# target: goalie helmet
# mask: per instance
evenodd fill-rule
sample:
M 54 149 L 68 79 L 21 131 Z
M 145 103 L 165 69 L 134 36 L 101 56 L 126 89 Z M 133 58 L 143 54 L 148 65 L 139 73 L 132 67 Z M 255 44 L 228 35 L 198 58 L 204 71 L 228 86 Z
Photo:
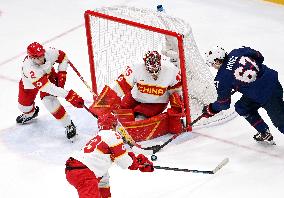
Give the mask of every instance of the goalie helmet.
M 215 47 L 212 47 L 209 51 L 205 53 L 206 64 L 209 66 L 214 66 L 215 63 L 216 65 L 216 60 L 222 60 L 226 57 L 227 53 L 226 52 L 222 47 L 218 46 L 213 46 Z
M 117 120 L 115 116 L 113 116 L 115 115 L 111 113 L 107 113 L 103 115 L 98 118 L 98 126 L 100 130 L 109 130 L 115 128 L 117 124 Z
M 156 81 L 158 77 L 158 75 L 159 71 L 160 73 L 161 67 L 161 55 L 156 51 L 148 51 L 145 55 L 143 59 L 145 63 L 146 69 L 152 76 Z
M 34 42 L 30 44 L 27 48 L 27 53 L 30 57 L 34 58 L 38 58 L 43 56 L 45 54 L 45 50 L 42 45 L 36 42 Z

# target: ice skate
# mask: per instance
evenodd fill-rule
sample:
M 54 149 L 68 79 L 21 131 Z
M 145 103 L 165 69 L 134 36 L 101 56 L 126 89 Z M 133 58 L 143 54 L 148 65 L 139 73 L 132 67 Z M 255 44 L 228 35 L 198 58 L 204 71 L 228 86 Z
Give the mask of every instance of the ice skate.
M 74 124 L 72 120 L 71 123 L 71 124 L 65 127 L 66 129 L 65 133 L 66 132 L 67 139 L 68 139 L 72 142 L 74 141 L 76 136 L 77 136 L 76 130 L 76 126 Z
M 261 133 L 259 132 L 252 137 L 256 140 L 254 141 L 257 141 L 259 143 L 271 145 L 276 145 L 275 140 L 274 142 L 272 134 L 269 131 L 268 129 L 265 133 Z
M 19 115 L 16 119 L 16 122 L 19 124 L 24 124 L 30 121 L 38 116 L 39 108 L 40 107 L 36 106 L 35 109 L 34 113 L 32 115 L 28 116 L 27 114 L 23 114 Z

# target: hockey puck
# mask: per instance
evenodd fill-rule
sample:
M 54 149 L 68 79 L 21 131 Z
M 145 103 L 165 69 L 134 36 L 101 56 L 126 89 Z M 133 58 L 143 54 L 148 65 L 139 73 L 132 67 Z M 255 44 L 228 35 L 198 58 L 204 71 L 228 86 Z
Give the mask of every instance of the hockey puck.
M 152 156 L 151 154 L 151 159 L 152 161 L 156 161 L 157 160 L 157 156 L 153 154 Z

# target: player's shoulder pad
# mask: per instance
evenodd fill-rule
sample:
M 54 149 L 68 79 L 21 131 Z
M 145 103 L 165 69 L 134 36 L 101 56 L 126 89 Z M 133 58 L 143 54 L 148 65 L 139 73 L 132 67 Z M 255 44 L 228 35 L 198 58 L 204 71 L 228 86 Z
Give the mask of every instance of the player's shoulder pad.
M 55 48 L 53 48 L 51 47 L 47 49 L 45 53 L 45 57 L 47 61 L 50 61 L 53 65 L 58 58 L 59 54 L 59 50 L 58 50 Z

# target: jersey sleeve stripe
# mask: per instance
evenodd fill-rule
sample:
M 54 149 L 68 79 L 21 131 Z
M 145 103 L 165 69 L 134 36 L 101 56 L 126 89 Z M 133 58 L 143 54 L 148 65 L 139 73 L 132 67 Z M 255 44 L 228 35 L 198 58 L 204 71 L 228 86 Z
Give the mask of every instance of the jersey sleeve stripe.
M 124 94 L 125 94 L 130 91 L 132 87 L 130 83 L 129 84 L 123 74 L 121 74 L 116 81 L 119 87 L 122 91 Z
M 100 144 L 99 143 L 96 149 L 104 154 L 108 154 L 110 152 L 110 148 L 109 148 L 108 144 L 103 141 L 101 141 Z
M 121 143 L 115 146 L 110 147 L 111 153 L 112 153 L 111 155 L 112 159 L 115 159 L 121 156 L 126 153 L 126 151 L 124 147 L 124 145 L 125 144 Z

